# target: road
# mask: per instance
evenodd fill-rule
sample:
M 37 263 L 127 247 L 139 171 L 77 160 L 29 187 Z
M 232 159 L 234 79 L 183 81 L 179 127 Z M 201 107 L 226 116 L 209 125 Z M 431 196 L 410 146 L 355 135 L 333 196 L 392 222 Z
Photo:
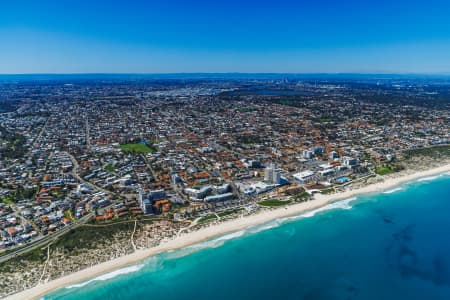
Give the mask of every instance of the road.
M 92 211 L 91 213 L 87 214 L 71 225 L 65 227 L 59 230 L 52 234 L 41 237 L 36 239 L 31 243 L 20 248 L 10 253 L 0 256 L 0 264 L 8 260 L 26 253 L 37 248 L 42 247 L 58 238 L 71 230 L 76 228 L 82 225 L 90 220 L 94 215 Z
M 38 142 L 42 136 L 43 132 L 44 133 L 49 122 L 49 119 L 51 118 L 47 118 L 47 119 L 39 133 L 35 140 L 32 142 L 34 143 Z
M 46 245 L 50 242 L 60 237 L 69 231 L 78 227 L 84 224 L 94 217 L 94 213 L 90 211 L 90 213 L 86 215 L 74 222 L 74 223 L 59 230 L 54 233 L 34 239 L 31 243 L 16 249 L 12 248 L 10 253 L 5 254 L 0 256 L 0 264 L 10 259 L 15 257 L 26 253 L 37 248 L 42 247 Z M 67 152 L 62 152 L 69 156 L 71 160 L 73 165 L 72 174 L 79 182 L 84 183 L 96 190 L 99 190 L 107 194 L 112 195 L 116 194 L 112 192 L 99 187 L 85 180 L 78 175 L 78 171 L 79 165 L 76 159 L 71 154 Z M 110 205 L 104 208 L 112 207 Z M 22 217 L 18 212 L 19 217 Z M 30 223 L 34 225 L 31 221 Z
M 89 149 L 91 147 L 90 138 L 90 129 L 88 119 L 86 115 L 85 119 L 85 123 L 86 137 L 86 144 Z
M 96 190 L 98 190 L 110 195 L 114 195 L 116 194 L 108 190 L 102 188 L 90 182 L 85 180 L 80 176 L 78 174 L 79 165 L 77 160 L 76 160 L 74 156 L 69 153 L 65 151 L 63 152 L 62 152 L 69 156 L 72 163 L 73 164 L 72 175 L 75 178 L 81 183 L 83 183 L 90 186 L 92 188 Z
M 156 174 L 153 169 L 151 165 L 148 161 L 148 160 L 145 155 L 141 155 L 141 157 L 144 161 L 147 167 L 150 171 L 154 180 L 157 180 Z

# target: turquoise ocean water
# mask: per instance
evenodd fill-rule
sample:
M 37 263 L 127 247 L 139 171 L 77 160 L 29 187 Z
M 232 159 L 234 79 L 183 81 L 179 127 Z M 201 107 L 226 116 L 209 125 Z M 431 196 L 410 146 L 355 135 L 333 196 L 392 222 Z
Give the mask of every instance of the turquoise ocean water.
M 450 299 L 450 176 L 445 174 L 409 183 L 382 193 L 362 196 L 337 202 L 317 211 L 305 213 L 301 216 L 278 220 L 250 229 L 230 234 L 183 249 L 155 256 L 142 262 L 78 284 L 63 288 L 45 296 L 45 299 L 209 299 L 419 299 Z

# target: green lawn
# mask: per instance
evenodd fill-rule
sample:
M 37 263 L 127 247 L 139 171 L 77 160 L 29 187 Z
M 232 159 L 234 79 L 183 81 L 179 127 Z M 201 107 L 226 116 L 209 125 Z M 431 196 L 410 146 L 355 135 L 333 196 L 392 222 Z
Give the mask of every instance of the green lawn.
M 376 168 L 375 171 L 378 174 L 382 176 L 385 175 L 390 174 L 397 171 L 397 168 L 395 166 L 389 165 L 384 165 L 386 166 L 381 166 Z
M 156 151 L 156 149 L 152 146 L 140 143 L 132 143 L 128 144 L 124 144 L 120 145 L 121 150 L 125 152 L 143 154 L 148 153 L 152 153 Z
M 1 199 L 1 201 L 7 204 L 14 204 L 14 201 L 8 197 L 5 197 Z
M 105 170 L 111 173 L 115 171 L 116 169 L 113 165 L 109 164 L 105 166 Z
M 292 201 L 284 201 L 273 199 L 268 199 L 270 200 L 265 200 L 258 202 L 259 205 L 271 207 L 283 206 L 288 204 Z
M 202 223 L 210 221 L 215 220 L 217 219 L 216 215 L 212 214 L 210 215 L 209 215 L 202 217 L 198 220 L 198 223 Z
M 318 118 L 318 121 L 321 123 L 326 123 L 331 122 L 334 120 L 330 117 L 322 117 Z
M 75 222 L 75 220 L 70 210 L 71 209 L 64 211 L 64 216 L 72 222 Z

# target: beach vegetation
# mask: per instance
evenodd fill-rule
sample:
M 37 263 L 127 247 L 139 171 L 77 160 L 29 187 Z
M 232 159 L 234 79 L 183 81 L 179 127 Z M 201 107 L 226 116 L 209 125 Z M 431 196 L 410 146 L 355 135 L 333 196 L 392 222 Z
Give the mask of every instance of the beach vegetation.
M 295 201 L 298 202 L 303 202 L 307 201 L 311 199 L 311 195 L 305 191 L 304 191 L 300 193 L 295 195 L 294 198 Z
M 335 191 L 334 188 L 327 188 L 329 189 L 325 189 L 320 192 L 323 194 L 330 194 L 334 192 Z
M 56 240 L 52 246 L 62 249 L 69 255 L 76 255 L 79 250 L 86 249 L 96 248 L 100 244 L 105 241 L 113 239 L 115 234 L 122 232 L 132 232 L 134 227 L 134 222 L 127 222 L 125 223 L 120 223 L 109 226 L 81 226 L 68 232 L 68 233 Z
M 291 201 L 289 200 L 285 200 L 269 199 L 265 199 L 267 200 L 263 200 L 257 203 L 262 206 L 272 207 L 275 207 L 287 205 L 291 203 Z
M 243 210 L 241 209 L 231 209 L 233 210 L 229 210 L 223 211 L 218 213 L 218 216 L 222 218 L 223 217 L 225 217 L 239 212 Z
M 0 273 L 10 272 L 14 272 L 17 268 L 22 267 L 26 267 L 28 262 L 33 262 L 42 263 L 46 260 L 47 256 L 47 246 L 36 248 L 32 250 L 6 261 L 0 264 Z M 7 253 L 9 252 L 5 252 L 5 254 Z
M 21 256 L 21 259 L 25 260 L 36 261 L 40 262 L 41 261 L 45 261 L 47 257 L 46 252 L 47 247 L 43 247 L 41 248 L 37 248 L 31 251 L 26 253 Z
M 434 158 L 449 157 L 450 157 L 450 145 L 439 145 L 430 147 L 423 148 L 413 149 L 405 151 L 404 154 L 405 159 L 408 159 L 417 156 L 425 156 Z

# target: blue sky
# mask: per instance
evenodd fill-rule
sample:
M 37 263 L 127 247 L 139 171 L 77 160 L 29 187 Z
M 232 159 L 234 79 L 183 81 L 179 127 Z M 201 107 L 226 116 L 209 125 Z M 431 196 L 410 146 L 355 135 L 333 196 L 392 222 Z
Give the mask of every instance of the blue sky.
M 16 0 L 0 2 L 0 73 L 159 73 L 182 72 L 315 72 L 450 73 L 450 0 L 381 0 L 377 1 L 351 0 L 283 0 L 269 1 L 173 0 L 123 1 L 105 0 L 27 1 Z

